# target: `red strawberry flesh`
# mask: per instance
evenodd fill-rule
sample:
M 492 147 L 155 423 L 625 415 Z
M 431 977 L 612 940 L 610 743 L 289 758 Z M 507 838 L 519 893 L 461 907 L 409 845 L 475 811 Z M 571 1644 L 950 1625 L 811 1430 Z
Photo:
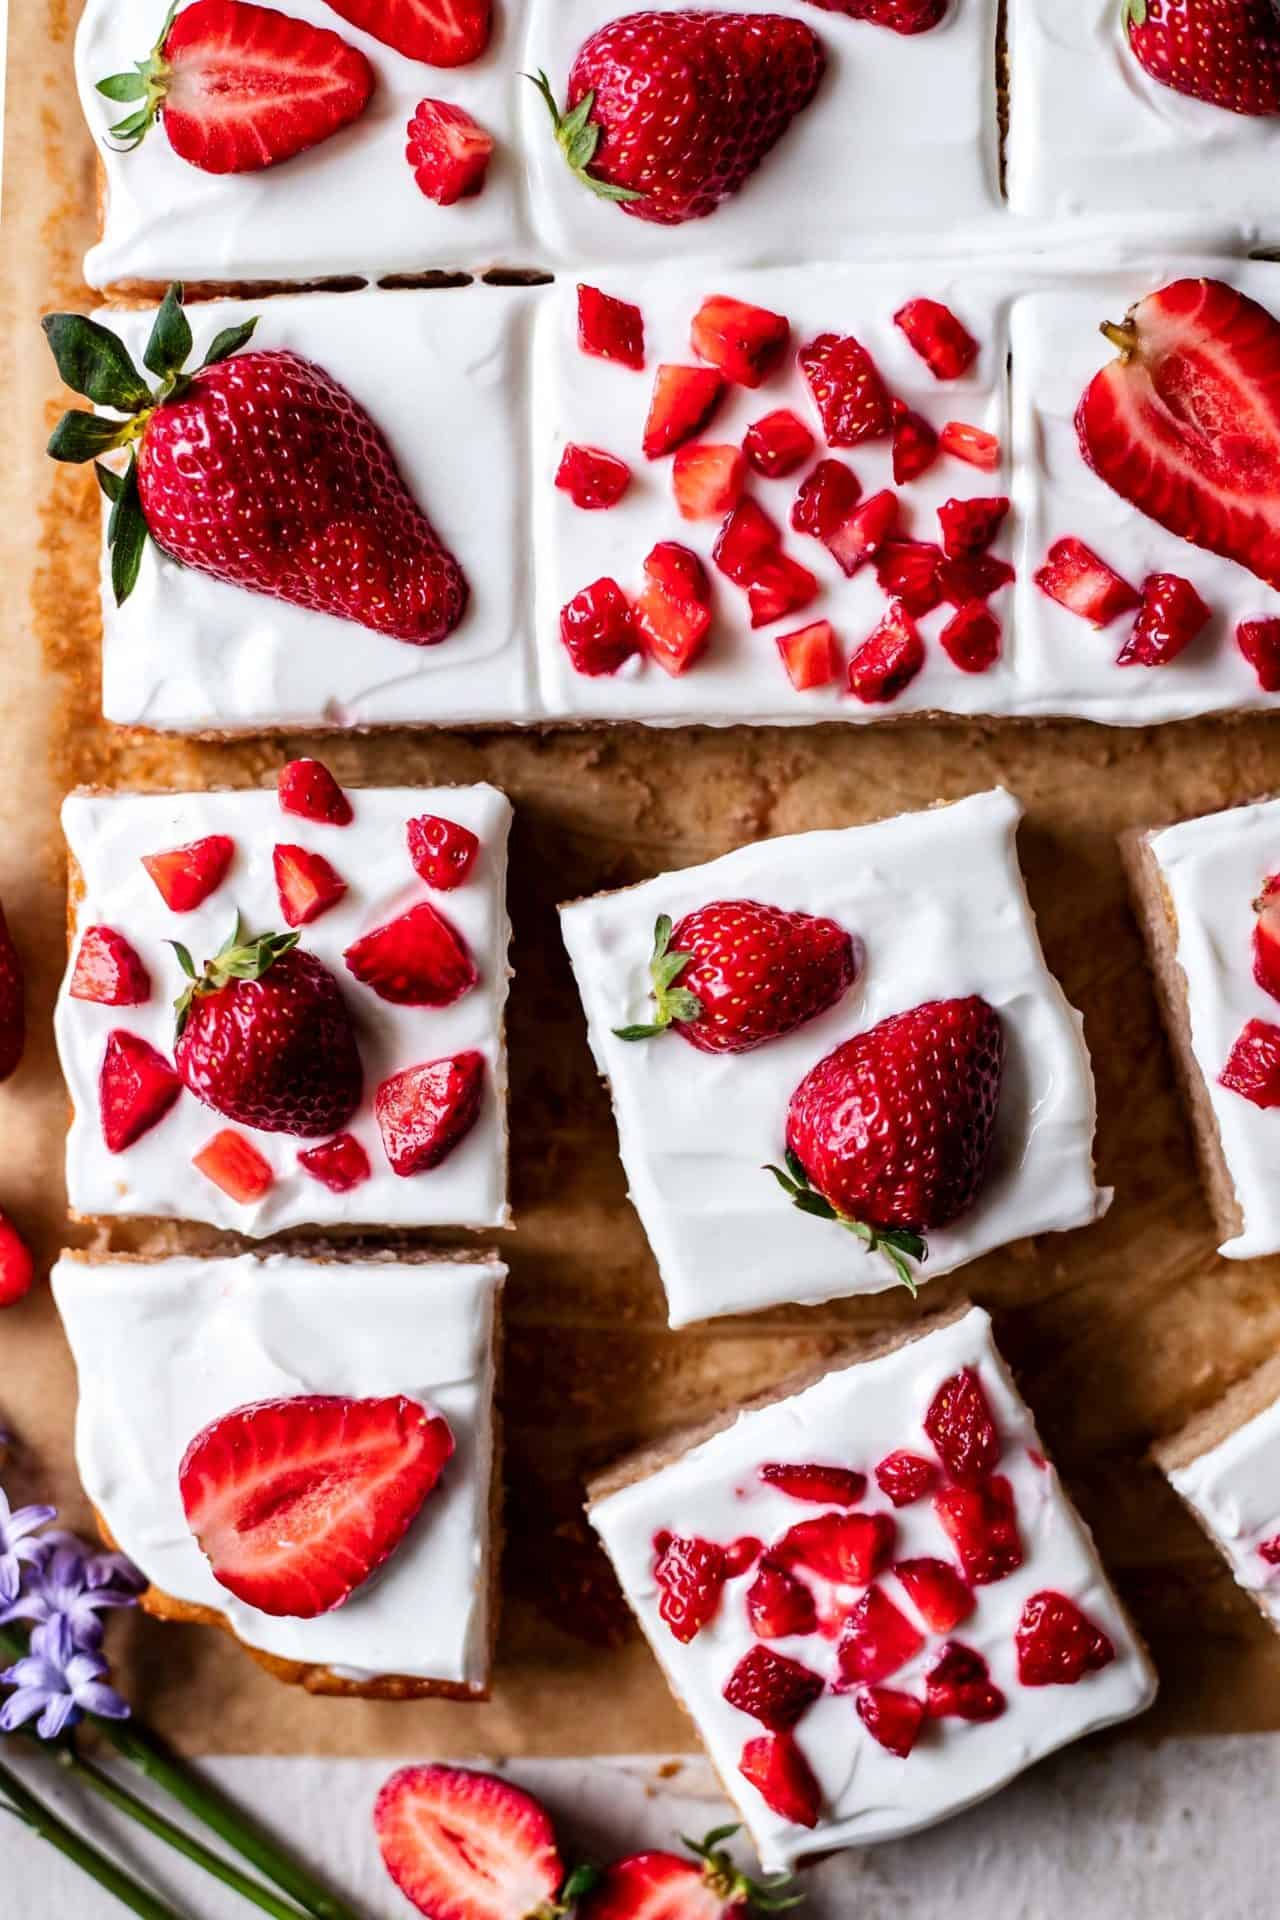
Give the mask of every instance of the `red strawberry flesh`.
M 691 342 L 696 353 L 735 383 L 754 390 L 777 368 L 785 352 L 790 338 L 789 324 L 785 317 L 727 296 L 712 296 L 702 302 L 691 324 Z
M 390 1004 L 443 1008 L 452 1004 L 475 985 L 479 972 L 461 934 L 428 902 L 422 901 L 392 921 L 370 931 L 346 949 L 343 958 L 353 976 Z
M 977 1486 L 951 1486 L 934 1496 L 934 1511 L 953 1544 L 966 1579 L 974 1585 L 992 1584 L 1008 1576 L 1023 1564 L 1023 1552 L 1018 1530 L 1013 1490 L 1007 1478 L 997 1475 Z
M 651 400 L 642 435 L 642 450 L 646 458 L 652 460 L 669 453 L 698 434 L 717 409 L 724 391 L 724 379 L 715 369 L 663 363 L 657 368 Z
M 724 1548 L 717 1544 L 694 1536 L 668 1536 L 656 1543 L 653 1575 L 659 1594 L 658 1613 L 677 1640 L 687 1645 L 718 1612 L 727 1572 Z
M 777 645 L 792 686 L 798 691 L 806 691 L 830 683 L 837 676 L 839 661 L 834 633 L 828 621 L 818 621 L 794 632 L 778 637 Z
M 560 638 L 576 671 L 589 676 L 613 674 L 639 649 L 639 639 L 635 629 L 632 608 L 616 581 L 605 576 L 579 592 L 562 608 L 560 616 Z
M 396 1175 L 406 1177 L 429 1171 L 443 1162 L 467 1136 L 479 1116 L 485 1086 L 485 1060 L 478 1051 L 468 1051 L 411 1067 L 381 1082 L 375 1094 L 375 1115 L 389 1164 Z
M 692 443 L 678 447 L 673 461 L 672 480 L 677 507 L 682 517 L 689 520 L 721 519 L 736 507 L 741 498 L 746 477 L 746 459 L 737 447 L 722 444 Z
M 264 1197 L 275 1182 L 272 1166 L 245 1136 L 231 1129 L 224 1129 L 215 1135 L 193 1157 L 192 1164 L 233 1200 L 240 1204 L 251 1204 Z
M 426 97 L 417 106 L 407 128 L 406 156 L 420 191 L 438 205 L 449 206 L 481 192 L 495 145 L 494 138 L 464 109 L 453 103 Z
M 1255 1018 L 1247 1022 L 1234 1044 L 1219 1078 L 1222 1085 L 1265 1111 L 1280 1106 L 1280 1026 Z
M 1103 560 L 1080 540 L 1070 535 L 1054 543 L 1044 563 L 1033 577 L 1040 590 L 1068 610 L 1099 628 L 1140 605 L 1140 595 Z
M 977 358 L 979 346 L 955 314 L 942 303 L 928 298 L 916 298 L 906 303 L 894 316 L 895 323 L 938 380 L 953 380 L 962 376 Z
M 867 1585 L 890 1561 L 896 1531 L 893 1519 L 886 1514 L 830 1513 L 793 1525 L 771 1551 L 771 1557 L 785 1565 L 799 1565 L 836 1584 Z
M 949 1633 L 973 1613 L 976 1604 L 971 1589 L 950 1563 L 934 1558 L 925 1557 L 896 1562 L 892 1570 L 931 1631 Z
M 937 1479 L 937 1469 L 933 1462 L 908 1451 L 896 1450 L 880 1461 L 873 1472 L 879 1487 L 895 1507 L 907 1506 L 922 1498 L 933 1489 Z
M 1218 108 L 1245 115 L 1271 116 L 1280 113 L 1280 17 L 1270 0 L 1140 0 L 1127 0 L 1123 18 L 1131 49 L 1146 72 L 1160 84 Z
M 30 1292 L 35 1274 L 33 1257 L 26 1243 L 11 1220 L 0 1212 L 0 1309 L 13 1306 Z
M 82 937 L 68 991 L 72 997 L 105 1005 L 124 1006 L 144 1003 L 150 998 L 151 984 L 149 975 L 137 952 L 123 935 L 113 928 L 99 925 L 87 927 Z
M 526 1916 L 550 1912 L 566 1874 L 550 1818 L 538 1801 L 505 1778 L 443 1764 L 407 1766 L 393 1773 L 378 1793 L 373 1812 L 374 1831 L 386 1869 L 409 1903 L 436 1920 L 526 1920 Z
M 751 1716 L 773 1731 L 785 1731 L 793 1727 L 824 1690 L 823 1679 L 804 1665 L 757 1643 L 740 1660 L 724 1685 L 723 1696 L 730 1705 Z
M 893 427 L 892 405 L 884 382 L 869 353 L 855 337 L 824 333 L 799 350 L 798 362 L 819 412 L 827 442 L 831 447 L 850 447 L 864 440 L 888 437 Z
M 346 892 L 346 883 L 327 860 L 314 850 L 286 843 L 273 848 L 273 867 L 281 913 L 288 927 L 296 927 L 312 922 L 336 904 Z
M 913 1658 L 925 1644 L 924 1636 L 878 1587 L 872 1587 L 857 1603 L 847 1617 L 837 1650 L 841 1678 L 846 1685 L 856 1682 L 876 1683 L 889 1677 Z
M 480 842 L 476 834 L 459 823 L 443 816 L 427 814 L 409 819 L 406 825 L 407 848 L 413 868 L 427 884 L 439 891 L 451 891 L 463 883 L 471 871 L 480 848 Z
M 1257 984 L 1274 998 L 1280 1000 L 1280 872 L 1267 878 L 1254 904 L 1255 918 L 1253 938 L 1253 972 Z
M 819 461 L 801 484 L 791 511 L 791 525 L 797 531 L 807 533 L 825 542 L 851 514 L 861 495 L 861 485 L 856 475 L 842 462 L 833 458 L 827 458 Z
M 994 666 L 1000 655 L 1001 631 L 999 620 L 981 600 L 971 600 L 959 606 L 939 634 L 939 645 L 958 670 L 968 673 L 982 673 Z
M 351 1133 L 343 1133 L 326 1142 L 298 1152 L 298 1162 L 308 1174 L 332 1192 L 344 1193 L 352 1190 L 370 1177 L 372 1170 L 367 1154 L 359 1141 Z
M 877 1743 L 899 1758 L 907 1758 L 911 1753 L 924 1721 L 926 1712 L 924 1703 L 914 1696 L 898 1690 L 881 1687 L 867 1687 L 859 1691 L 855 1699 L 855 1708 L 864 1725 Z
M 1119 665 L 1163 666 L 1178 658 L 1200 633 L 1211 617 L 1210 611 L 1189 581 L 1168 573 L 1149 575 L 1143 584 L 1141 604 L 1134 629 L 1116 659 Z
M 760 1467 L 760 1477 L 767 1484 L 794 1499 L 839 1507 L 855 1506 L 864 1496 L 867 1484 L 865 1475 L 853 1469 L 809 1463 L 795 1464 L 768 1463 Z
M 643 315 L 638 307 L 585 283 L 578 283 L 578 342 L 582 352 L 610 360 L 635 370 L 642 370 L 645 363 Z
M 350 800 L 325 765 L 313 759 L 302 758 L 289 762 L 281 768 L 277 782 L 278 797 L 282 810 L 319 823 L 343 826 L 350 824 L 354 816 Z
M 162 1119 L 180 1095 L 183 1084 L 168 1062 L 146 1041 L 122 1028 L 109 1035 L 99 1078 L 100 1120 L 106 1150 L 113 1154 L 125 1151 Z
M 923 643 L 913 619 L 900 602 L 893 602 L 882 620 L 849 659 L 848 682 L 851 693 L 864 704 L 887 704 L 898 698 L 926 664 Z
M 1242 622 L 1236 628 L 1237 645 L 1245 660 L 1254 668 L 1261 690 L 1269 693 L 1280 692 L 1280 618 L 1272 617 Z
M 740 1756 L 739 1771 L 760 1794 L 766 1805 L 781 1818 L 810 1830 L 817 1825 L 822 1803 L 820 1786 L 791 1733 L 770 1733 L 746 1743 Z
M 785 1569 L 774 1564 L 766 1557 L 759 1566 L 744 1602 L 751 1631 L 761 1640 L 811 1634 L 817 1627 L 816 1603 L 810 1589 Z
M 993 1471 L 1002 1456 L 999 1436 L 979 1374 L 974 1367 L 965 1367 L 944 1381 L 935 1394 L 924 1417 L 923 1426 L 951 1478 L 961 1485 L 976 1486 Z
M 194 911 L 222 883 L 235 852 L 235 842 L 226 835 L 212 835 L 182 847 L 142 857 L 142 863 L 168 906 L 175 912 Z
M 571 443 L 565 447 L 555 477 L 555 486 L 570 496 L 575 506 L 587 511 L 606 510 L 617 504 L 626 492 L 631 480 L 630 470 L 624 461 L 601 449 Z
M 1107 1634 L 1093 1624 L 1070 1598 L 1055 1591 L 1040 1591 L 1027 1600 L 1016 1633 L 1018 1676 L 1023 1686 L 1072 1685 L 1113 1662 L 1116 1649 Z
M 943 1649 L 938 1659 L 926 1675 L 927 1712 L 931 1718 L 957 1717 L 972 1722 L 987 1722 L 1002 1716 L 1007 1704 L 1004 1694 L 991 1683 L 986 1661 L 976 1651 L 951 1641 Z
M 788 409 L 777 409 L 754 422 L 747 430 L 743 443 L 744 452 L 752 467 L 767 478 L 784 478 L 800 467 L 813 451 L 814 441 L 809 429 Z

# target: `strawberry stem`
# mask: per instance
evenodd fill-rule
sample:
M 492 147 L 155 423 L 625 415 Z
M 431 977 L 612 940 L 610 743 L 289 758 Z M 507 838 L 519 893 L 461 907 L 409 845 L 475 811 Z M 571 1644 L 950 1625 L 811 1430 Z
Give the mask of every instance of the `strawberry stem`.
M 178 0 L 172 0 L 159 35 L 146 60 L 136 63 L 132 69 L 111 75 L 96 83 L 96 90 L 115 103 L 143 103 L 108 129 L 118 151 L 125 152 L 136 149 L 161 113 L 170 78 L 170 69 L 162 54 L 177 10 Z
M 805 1895 L 790 1891 L 794 1883 L 792 1875 L 786 1872 L 770 1875 L 759 1881 L 753 1880 L 740 1870 L 723 1845 L 741 1830 L 736 1823 L 714 1829 L 700 1842 L 681 1835 L 685 1847 L 704 1863 L 704 1880 L 708 1889 L 730 1910 L 744 1915 L 781 1913 L 802 1904 Z
M 762 1170 L 769 1172 L 799 1210 L 811 1216 L 836 1224 L 862 1241 L 869 1253 L 880 1253 L 889 1261 L 898 1280 L 914 1298 L 918 1292 L 918 1280 L 908 1261 L 923 1264 L 927 1257 L 927 1244 L 923 1236 L 911 1229 L 877 1227 L 842 1214 L 824 1196 L 814 1189 L 798 1156 L 789 1146 L 786 1152 L 786 1171 L 769 1163 Z
M 647 1039 L 665 1031 L 675 1022 L 691 1022 L 701 1018 L 703 1011 L 702 1002 L 696 994 L 675 984 L 679 976 L 694 957 L 689 953 L 669 950 L 674 927 L 669 915 L 661 914 L 655 924 L 654 944 L 649 965 L 652 992 L 657 1008 L 656 1018 L 650 1023 L 631 1025 L 613 1029 L 615 1036 L 627 1041 Z
M 203 971 L 197 971 L 189 950 L 179 941 L 169 941 L 189 982 L 174 1004 L 177 1017 L 175 1038 L 180 1038 L 196 999 L 219 991 L 235 981 L 255 981 L 261 979 L 281 956 L 296 947 L 300 938 L 299 932 L 265 933 L 246 941 L 241 917 L 238 912 L 231 934 L 214 956 L 205 962 Z
M 1103 322 L 1100 327 L 1101 334 L 1128 359 L 1137 349 L 1138 341 L 1137 332 L 1129 322 L 1121 323 Z
M 587 169 L 595 158 L 604 129 L 590 117 L 596 98 L 594 89 L 589 89 L 569 112 L 562 113 L 545 72 L 540 69 L 537 74 L 523 75 L 534 85 L 548 108 L 557 142 L 574 176 L 599 197 L 618 202 L 635 201 L 645 196 L 639 191 L 601 180 L 588 173 Z

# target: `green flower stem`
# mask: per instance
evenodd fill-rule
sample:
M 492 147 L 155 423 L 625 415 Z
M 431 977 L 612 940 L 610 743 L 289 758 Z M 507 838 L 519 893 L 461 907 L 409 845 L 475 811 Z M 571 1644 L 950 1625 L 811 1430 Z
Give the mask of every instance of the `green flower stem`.
M 182 1920 L 182 1916 L 67 1825 L 7 1767 L 0 1763 L 0 1807 L 9 1811 L 142 1920 Z

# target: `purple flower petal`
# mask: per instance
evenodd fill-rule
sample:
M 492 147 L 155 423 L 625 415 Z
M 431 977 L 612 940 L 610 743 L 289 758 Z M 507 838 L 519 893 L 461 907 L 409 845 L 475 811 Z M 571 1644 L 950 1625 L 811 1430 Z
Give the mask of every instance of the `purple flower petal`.
M 92 1681 L 77 1688 L 75 1698 L 77 1705 L 85 1711 L 105 1718 L 124 1719 L 130 1716 L 131 1709 L 123 1697 L 103 1681 Z
M 21 1688 L 0 1704 L 0 1732 L 12 1733 L 42 1712 L 49 1698 L 47 1691 L 33 1687 Z
M 56 1693 L 47 1697 L 46 1704 L 37 1724 L 37 1732 L 43 1739 L 54 1740 L 70 1725 L 77 1723 L 82 1716 L 74 1697 L 68 1693 Z

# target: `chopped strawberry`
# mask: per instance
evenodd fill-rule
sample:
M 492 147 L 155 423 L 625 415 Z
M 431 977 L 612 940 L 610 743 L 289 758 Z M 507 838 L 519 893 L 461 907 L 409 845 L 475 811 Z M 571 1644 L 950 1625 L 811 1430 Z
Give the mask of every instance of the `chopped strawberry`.
M 1259 1556 L 1269 1567 L 1280 1567 L 1280 1535 L 1261 1544 L 1258 1549 Z
M 1117 664 L 1156 667 L 1168 664 L 1180 656 L 1213 616 L 1192 584 L 1184 578 L 1171 574 L 1151 574 L 1144 580 L 1141 603 L 1133 630 L 1117 657 Z
M 449 206 L 482 190 L 496 140 L 463 107 L 428 96 L 419 102 L 408 124 L 406 155 L 416 183 L 424 196 L 441 206 Z
M 643 431 L 642 449 L 646 458 L 652 460 L 671 452 L 698 434 L 716 411 L 724 392 L 724 379 L 715 369 L 662 363 L 657 369 L 653 392 Z
M 298 1161 L 305 1171 L 333 1193 L 349 1192 L 371 1177 L 372 1169 L 368 1156 L 360 1142 L 351 1133 L 343 1133 L 319 1145 L 299 1152 Z
M 829 446 L 846 448 L 867 439 L 885 438 L 892 432 L 893 418 L 889 394 L 869 353 L 854 337 L 824 333 L 799 350 L 798 362 L 818 409 Z
M 838 673 L 839 661 L 835 635 L 830 623 L 823 620 L 777 638 L 777 645 L 791 683 L 800 692 L 831 683 Z
M 193 911 L 220 885 L 234 856 L 235 842 L 226 835 L 212 835 L 188 845 L 153 855 L 142 856 L 142 863 L 168 906 L 175 912 Z
M 781 1818 L 810 1830 L 816 1826 L 821 1808 L 821 1789 L 791 1733 L 770 1733 L 747 1742 L 740 1757 L 739 1771 L 760 1794 L 766 1805 Z
M 833 458 L 825 458 L 819 461 L 801 484 L 791 511 L 791 525 L 796 530 L 826 541 L 850 514 L 861 496 L 861 484 L 855 474 L 842 462 Z
M 919 1500 L 932 1490 L 937 1478 L 937 1469 L 932 1462 L 906 1450 L 897 1450 L 886 1456 L 874 1469 L 876 1482 L 895 1507 L 907 1506 Z
M 28 1246 L 8 1216 L 0 1212 L 0 1309 L 13 1306 L 30 1292 L 34 1277 L 34 1262 Z
M 753 1536 L 742 1536 L 732 1542 L 724 1549 L 726 1578 L 732 1579 L 740 1577 L 753 1567 L 763 1551 L 763 1543 Z
M 957 609 L 975 602 L 985 602 L 997 592 L 1012 584 L 1017 576 L 1010 563 L 986 553 L 958 558 L 942 558 L 938 572 L 938 583 L 942 598 Z
M 975 1486 L 994 1470 L 1001 1457 L 1001 1442 L 978 1370 L 969 1365 L 943 1381 L 933 1397 L 923 1421 L 924 1429 L 952 1479 L 962 1485 Z
M 900 485 L 916 480 L 935 463 L 939 452 L 939 437 L 931 423 L 920 414 L 897 401 L 893 402 L 892 467 L 894 482 Z
M 746 587 L 756 575 L 762 563 L 780 549 L 781 533 L 777 526 L 750 496 L 741 500 L 728 517 L 717 538 L 712 557 L 720 571 L 736 584 Z
M 1255 670 L 1261 690 L 1268 693 L 1280 692 L 1280 618 L 1272 617 L 1240 622 L 1236 630 L 1237 644 L 1242 655 Z
M 454 1451 L 447 1421 L 406 1397 L 355 1399 L 341 1395 L 303 1394 L 244 1405 L 212 1421 L 190 1442 L 177 1473 L 185 1517 L 219 1584 L 247 1604 L 274 1617 L 313 1618 L 342 1605 L 397 1548 Z
M 983 471 L 992 472 L 998 469 L 1001 459 L 1001 445 L 997 436 L 972 424 L 957 422 L 949 422 L 940 430 L 939 441 L 941 451 L 959 459 Z
M 393 920 L 366 933 L 345 950 L 343 957 L 351 974 L 387 1002 L 400 1005 L 442 1007 L 450 1005 L 473 987 L 480 976 L 462 935 L 429 903 L 423 900 Z
M 478 1119 L 485 1085 L 485 1057 L 474 1050 L 411 1067 L 381 1082 L 374 1097 L 375 1115 L 389 1164 L 396 1175 L 404 1178 L 436 1168 L 460 1143 Z
M 961 559 L 985 553 L 999 532 L 1009 512 L 1010 502 L 1007 497 L 998 496 L 989 498 L 949 499 L 937 510 L 944 552 L 950 559 Z
M 470 873 L 481 844 L 475 833 L 449 818 L 429 814 L 410 819 L 406 826 L 407 845 L 412 865 L 422 879 L 436 890 L 451 891 L 461 885 Z
M 906 303 L 894 316 L 895 322 L 938 381 L 960 379 L 977 357 L 980 347 L 958 318 L 943 303 L 927 298 L 916 298 Z
M 717 1614 L 727 1573 L 724 1549 L 716 1543 L 696 1537 L 660 1535 L 655 1539 L 654 1580 L 659 1592 L 658 1613 L 677 1640 L 684 1644 L 689 1643 Z
M 119 1153 L 131 1146 L 169 1111 L 182 1090 L 182 1082 L 169 1063 L 149 1043 L 125 1029 L 115 1029 L 108 1037 L 99 1079 L 100 1113 L 103 1139 L 109 1153 Z
M 852 577 L 867 561 L 874 559 L 894 533 L 898 517 L 898 498 L 891 490 L 886 489 L 862 502 L 829 534 L 824 536 L 824 542 L 846 576 Z
M 140 957 L 127 939 L 113 928 L 99 925 L 87 928 L 82 938 L 68 990 L 71 997 L 106 1005 L 121 1006 L 143 1004 L 149 999 L 151 990 L 150 977 Z
M 895 1536 L 895 1524 L 888 1514 L 827 1513 L 793 1525 L 771 1551 L 771 1557 L 783 1565 L 801 1565 L 834 1583 L 867 1585 L 889 1562 Z
M 863 19 L 900 34 L 910 36 L 928 31 L 940 23 L 951 0 L 843 0 L 837 10 L 857 19 Z
M 503 1778 L 444 1764 L 400 1767 L 383 1785 L 374 1804 L 373 1824 L 382 1859 L 394 1883 L 419 1912 L 443 1920 L 526 1920 L 526 1916 L 553 1913 L 565 1874 L 551 1819 L 532 1796 Z
M 643 315 L 637 306 L 609 295 L 590 285 L 578 283 L 578 345 L 583 352 L 612 361 L 635 370 L 642 370 L 645 363 Z
M 936 1558 L 922 1557 L 895 1563 L 892 1570 L 903 1586 L 930 1630 L 943 1633 L 951 1631 L 973 1613 L 976 1603 L 971 1589 L 950 1563 Z
M 747 1617 L 753 1633 L 761 1640 L 809 1634 L 817 1628 L 816 1606 L 811 1590 L 786 1570 L 767 1558 L 761 1562 L 745 1598 Z
M 564 449 L 555 477 L 555 487 L 568 493 L 575 506 L 586 511 L 612 509 L 622 498 L 630 485 L 631 471 L 624 461 L 601 449 L 569 443 Z
M 1115 1657 L 1114 1645 L 1106 1633 L 1094 1626 L 1071 1599 L 1058 1592 L 1040 1591 L 1026 1601 L 1016 1634 L 1018 1677 L 1023 1686 L 1072 1685 L 1111 1663 Z
M 725 1683 L 723 1696 L 730 1705 L 755 1718 L 772 1731 L 784 1731 L 793 1727 L 824 1690 L 824 1680 L 801 1663 L 757 1643 L 742 1657 Z
M 322 855 L 297 845 L 277 844 L 273 850 L 273 867 L 281 912 L 287 925 L 292 928 L 312 922 L 332 907 L 347 891 L 346 883 Z
M 282 810 L 321 824 L 344 826 L 350 824 L 354 816 L 349 798 L 323 763 L 313 759 L 301 758 L 289 762 L 280 769 L 277 782 L 278 798 Z
M 979 1653 L 956 1642 L 945 1644 L 938 1659 L 926 1676 L 927 1712 L 931 1718 L 957 1717 L 972 1722 L 988 1722 L 1002 1715 L 1007 1705 L 1004 1694 L 991 1683 L 987 1663 Z
M 864 1473 L 844 1467 L 806 1463 L 802 1464 L 766 1464 L 759 1469 L 761 1479 L 790 1497 L 798 1500 L 846 1508 L 857 1504 L 865 1494 L 867 1482 Z
M 26 1028 L 26 1005 L 25 970 L 0 905 L 0 1082 L 6 1080 L 16 1071 L 25 1050 Z
M 754 469 L 768 478 L 782 478 L 792 473 L 809 458 L 814 446 L 813 435 L 790 409 L 777 409 L 753 423 L 747 430 L 742 444 L 746 458 Z
M 850 658 L 848 670 L 849 688 L 856 698 L 867 704 L 889 703 L 898 697 L 926 664 L 923 643 L 914 622 L 900 603 L 894 602 L 878 626 Z
M 754 390 L 776 369 L 785 353 L 791 333 L 787 318 L 727 296 L 712 296 L 703 301 L 691 324 L 691 341 L 695 352 L 731 381 Z
M 720 518 L 732 511 L 741 499 L 746 478 L 746 459 L 737 447 L 696 442 L 682 446 L 675 453 L 672 472 L 673 489 L 679 513 L 688 520 Z
M 476 61 L 489 45 L 492 28 L 492 0 L 334 0 L 335 12 L 410 59 L 443 68 L 458 67 Z
M 1233 1046 L 1220 1076 L 1220 1084 L 1264 1110 L 1280 1107 L 1280 1027 L 1257 1018 L 1247 1022 Z
M 1255 920 L 1252 945 L 1254 978 L 1260 987 L 1274 998 L 1280 999 L 1280 872 L 1266 879 L 1254 904 Z
M 233 1200 L 241 1204 L 251 1204 L 262 1198 L 275 1183 L 275 1175 L 270 1163 L 244 1135 L 232 1129 L 222 1129 L 193 1157 L 192 1164 Z
M 878 582 L 889 597 L 899 600 L 906 611 L 914 618 L 927 614 L 939 604 L 942 597 L 939 572 L 943 557 L 940 548 L 931 543 L 905 539 L 893 539 L 884 543 L 874 563 Z
M 1007 1478 L 997 1475 L 976 1486 L 952 1486 L 934 1496 L 933 1508 L 956 1550 L 966 1577 L 974 1585 L 990 1584 L 1008 1576 L 1022 1564 L 1023 1552 L 1017 1525 L 1013 1490 Z
M 855 1682 L 875 1683 L 886 1679 L 913 1658 L 925 1644 L 925 1638 L 879 1587 L 870 1587 L 847 1616 L 837 1649 L 837 1657 L 842 1681 L 846 1686 Z
M 917 1739 L 926 1715 L 925 1704 L 914 1696 L 901 1691 L 882 1687 L 868 1687 L 860 1690 L 855 1699 L 855 1709 L 870 1734 L 886 1750 L 901 1758 L 909 1757 Z
M 710 582 L 699 556 L 677 542 L 659 542 L 646 557 L 644 568 L 647 583 L 635 606 L 635 625 L 647 653 L 670 675 L 677 676 L 694 664 L 704 650 L 711 625 Z
M 595 676 L 615 673 L 640 648 L 631 606 L 617 583 L 611 578 L 603 577 L 577 593 L 562 609 L 560 615 L 560 637 L 576 671 L 585 675 Z
M 820 586 L 814 575 L 788 555 L 779 552 L 762 559 L 747 586 L 751 628 L 757 629 L 799 612 L 818 595 Z
M 1056 541 L 1050 549 L 1045 564 L 1034 574 L 1035 582 L 1046 595 L 1099 629 L 1140 605 L 1140 595 L 1079 539 L 1067 537 Z

